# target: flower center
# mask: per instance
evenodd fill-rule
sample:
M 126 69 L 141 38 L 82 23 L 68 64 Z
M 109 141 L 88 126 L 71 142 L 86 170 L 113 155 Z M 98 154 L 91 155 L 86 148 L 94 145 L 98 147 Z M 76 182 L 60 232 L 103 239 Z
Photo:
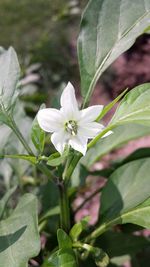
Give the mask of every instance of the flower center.
M 69 120 L 69 121 L 65 123 L 65 128 L 67 132 L 74 136 L 77 135 L 77 128 L 78 130 L 77 122 L 73 120 Z

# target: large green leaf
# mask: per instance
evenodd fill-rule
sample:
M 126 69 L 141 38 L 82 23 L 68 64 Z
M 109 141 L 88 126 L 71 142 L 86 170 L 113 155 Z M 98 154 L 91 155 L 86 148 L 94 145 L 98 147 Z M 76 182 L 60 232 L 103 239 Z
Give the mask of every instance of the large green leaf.
M 129 234 L 118 232 L 109 231 L 105 233 L 104 233 L 101 237 L 97 239 L 95 245 L 100 247 L 107 252 L 110 258 L 125 255 L 131 255 L 135 254 L 145 248 L 150 246 L 150 240 L 142 236 L 137 236 Z
M 38 232 L 37 213 L 37 201 L 35 197 L 31 194 L 25 194 L 20 200 L 18 205 L 10 217 L 5 220 L 0 222 L 0 267 L 8 266 L 15 267 L 28 267 L 28 260 L 32 257 L 36 256 L 39 252 L 40 248 L 40 241 Z
M 150 178 L 149 174 L 150 170 L 150 158 L 146 158 L 144 159 L 140 159 L 126 164 L 119 168 L 110 176 L 108 181 L 102 193 L 101 201 L 100 218 L 102 223 L 86 240 L 92 239 L 97 237 L 108 229 L 114 225 L 119 224 L 131 223 L 139 225 L 146 228 L 150 229 Z
M 103 156 L 109 152 L 119 147 L 120 147 L 131 140 L 133 140 L 150 134 L 150 127 L 145 126 L 141 125 L 133 124 L 129 124 L 125 125 L 122 125 L 117 127 L 113 129 L 113 134 L 112 134 L 107 137 L 100 139 L 96 144 L 96 145 L 89 149 L 89 150 L 84 158 L 82 158 L 81 162 L 88 168 L 96 161 Z
M 110 123 L 110 125 L 121 125 L 127 123 L 137 123 L 150 126 L 150 83 L 146 83 L 138 86 L 133 89 L 128 93 L 126 95 L 121 102 L 114 115 Z
M 117 57 L 129 48 L 131 47 L 137 37 L 143 33 L 146 28 L 150 25 L 149 18 L 150 20 L 150 1 L 148 0 L 143 1 L 139 0 L 117 0 L 113 1 L 109 0 L 91 0 L 88 4 L 83 15 L 81 23 L 81 29 L 80 34 L 78 40 L 78 54 L 80 67 L 81 79 L 82 90 L 82 94 L 84 98 L 84 104 L 87 103 L 97 81 L 100 76 Z
M 150 168 L 150 158 L 145 158 L 128 163 L 117 169 L 110 177 L 102 193 L 101 202 L 101 217 L 103 221 L 105 220 L 116 218 L 117 215 L 122 214 L 134 208 L 150 197 L 150 178 L 149 174 Z
M 0 94 L 1 100 L 5 108 L 9 108 L 11 104 L 13 104 L 15 93 L 16 88 L 20 75 L 20 68 L 15 50 L 11 47 L 9 49 L 3 52 L 0 56 Z

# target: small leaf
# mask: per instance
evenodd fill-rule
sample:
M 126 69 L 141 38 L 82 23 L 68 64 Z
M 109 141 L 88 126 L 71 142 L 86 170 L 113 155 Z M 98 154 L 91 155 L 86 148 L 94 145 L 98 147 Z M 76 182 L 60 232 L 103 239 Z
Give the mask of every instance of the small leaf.
M 14 187 L 8 190 L 7 192 L 0 201 L 0 221 L 3 217 L 3 214 L 5 210 L 5 208 L 7 204 L 7 203 L 12 195 L 16 190 L 17 186 L 14 186 Z
M 37 118 L 36 116 L 32 124 L 31 134 L 31 138 L 34 145 L 40 154 L 42 154 L 42 153 L 44 149 L 45 137 L 45 133 L 41 128 L 38 123 Z M 41 105 L 40 109 L 46 108 L 45 107 L 44 103 L 43 105 Z
M 17 155 L 0 155 L 0 159 L 6 158 L 13 159 L 20 159 L 28 161 L 34 164 L 38 163 L 37 162 L 37 158 L 35 156 L 25 155 L 19 154 L 15 154 Z
M 51 255 L 48 259 L 42 266 L 43 267 L 59 267 L 59 261 L 58 254 L 58 250 L 53 253 Z
M 37 213 L 37 201 L 35 197 L 31 194 L 25 194 L 20 200 L 19 204 L 10 217 L 0 222 L 0 267 L 8 266 L 15 267 L 26 267 L 29 259 L 35 256 L 39 253 L 40 247 L 40 241 L 38 232 Z
M 142 85 L 138 86 L 133 89 L 128 93 L 126 95 L 121 102 L 114 115 L 110 123 L 110 125 L 121 125 L 127 123 L 136 123 L 144 125 L 150 126 L 150 84 L 148 83 L 147 83 Z
M 72 248 L 72 242 L 70 238 L 66 233 L 66 232 L 61 229 L 58 229 L 57 233 L 57 237 L 59 246 L 60 249 L 65 248 Z
M 88 216 L 84 218 L 80 221 L 81 222 L 76 223 L 71 229 L 69 234 L 73 241 L 77 241 L 78 239 L 78 238 L 82 232 L 84 230 L 85 230 L 88 224 L 89 220 L 89 216 Z
M 71 249 L 67 248 L 61 248 L 58 253 L 59 260 L 59 264 L 58 267 L 78 267 L 76 260 L 76 257 L 74 252 L 73 249 L 69 248 Z
M 55 167 L 53 166 L 59 166 L 59 165 L 64 163 L 66 159 L 68 152 L 64 152 L 61 156 L 60 154 L 56 152 L 56 153 L 53 154 L 49 156 L 47 163 L 47 165 Z
M 149 25 L 150 13 L 150 4 L 149 0 L 142 1 L 140 0 L 117 0 L 113 1 L 107 0 L 90 0 L 83 14 L 81 24 L 81 28 L 78 40 L 78 55 L 80 67 L 81 81 L 82 94 L 84 98 L 84 107 L 88 102 L 90 97 L 94 89 L 96 83 L 100 76 L 110 65 L 116 58 L 132 46 L 138 36 L 140 36 Z

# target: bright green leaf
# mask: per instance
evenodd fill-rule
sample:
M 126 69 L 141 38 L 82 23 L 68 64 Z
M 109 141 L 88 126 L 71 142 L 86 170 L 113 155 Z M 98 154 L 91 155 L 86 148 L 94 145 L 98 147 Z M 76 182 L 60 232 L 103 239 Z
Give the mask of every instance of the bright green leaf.
M 20 200 L 18 205 L 10 217 L 5 220 L 0 222 L 0 267 L 8 266 L 15 267 L 27 267 L 28 260 L 38 254 L 40 249 L 40 241 L 38 232 L 37 213 L 37 201 L 35 197 L 31 194 L 25 194 Z
M 80 34 L 78 40 L 78 55 L 80 67 L 81 78 L 81 82 L 82 94 L 84 98 L 84 105 L 88 102 L 91 95 L 94 89 L 95 84 L 100 76 L 110 65 L 116 58 L 132 46 L 138 36 L 140 36 L 149 25 L 150 13 L 150 1 L 148 0 L 143 1 L 139 0 L 117 0 L 113 1 L 107 0 L 90 0 L 83 14 L 81 25 L 81 29 Z
M 71 229 L 69 234 L 73 241 L 77 241 L 78 237 L 79 237 L 83 230 L 85 230 L 87 226 L 89 221 L 89 217 L 86 217 L 84 218 L 79 222 L 75 224 L 74 225 Z
M 58 229 L 57 233 L 57 237 L 59 246 L 60 249 L 65 248 L 72 248 L 72 243 L 71 238 L 67 235 L 65 231 L 61 229 Z
M 59 250 L 58 255 L 59 259 L 59 263 L 58 267 L 78 267 L 77 263 L 76 262 L 76 257 L 74 252 L 73 249 L 65 248 L 63 248 Z
M 126 95 L 121 102 L 114 115 L 110 123 L 110 125 L 121 125 L 127 123 L 136 123 L 144 125 L 150 126 L 150 83 L 146 83 L 138 86 L 133 89 L 128 93 Z

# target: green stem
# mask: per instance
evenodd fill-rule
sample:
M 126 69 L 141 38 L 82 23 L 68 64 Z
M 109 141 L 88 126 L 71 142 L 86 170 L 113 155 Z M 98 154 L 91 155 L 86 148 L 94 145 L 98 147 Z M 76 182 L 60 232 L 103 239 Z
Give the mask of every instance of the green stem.
M 18 138 L 28 153 L 30 155 L 34 156 L 34 154 L 32 150 L 29 146 L 19 129 L 14 120 L 12 116 L 9 116 L 9 127 L 11 128 Z M 42 163 L 39 163 L 36 165 L 38 169 L 44 173 L 45 175 L 51 179 L 53 178 L 53 176 L 49 169 Z
M 9 125 L 10 127 L 16 135 L 20 141 L 21 142 L 28 153 L 30 155 L 34 155 L 34 154 L 32 150 L 29 146 L 22 134 L 18 128 L 18 127 L 15 122 L 13 118 L 11 117 L 9 117 L 10 125 Z
M 68 233 L 70 229 L 70 216 L 69 201 L 68 196 L 67 187 L 63 180 L 62 179 L 58 185 L 59 186 L 60 202 L 60 220 L 61 228 Z
M 101 137 L 102 137 L 109 131 L 113 128 L 113 126 L 109 126 L 107 127 L 101 132 L 91 141 L 90 141 L 88 145 L 88 149 L 89 149 L 96 144 Z
M 77 153 L 79 154 L 73 156 L 72 159 L 73 160 L 71 160 L 65 175 L 66 175 L 66 182 L 68 182 L 69 181 L 72 174 L 79 161 L 83 155 L 81 153 Z M 111 126 L 110 128 L 110 126 L 106 128 L 97 136 L 90 142 L 89 143 L 87 147 L 89 148 L 87 149 L 89 149 L 96 144 L 99 139 L 103 136 L 110 130 L 114 127 Z
M 113 220 L 107 223 L 105 223 L 100 226 L 90 234 L 87 236 L 85 240 L 87 241 L 85 242 L 90 242 L 92 240 L 97 238 L 98 237 L 113 226 L 114 225 L 119 223 L 120 221 L 120 217 L 118 217 Z

